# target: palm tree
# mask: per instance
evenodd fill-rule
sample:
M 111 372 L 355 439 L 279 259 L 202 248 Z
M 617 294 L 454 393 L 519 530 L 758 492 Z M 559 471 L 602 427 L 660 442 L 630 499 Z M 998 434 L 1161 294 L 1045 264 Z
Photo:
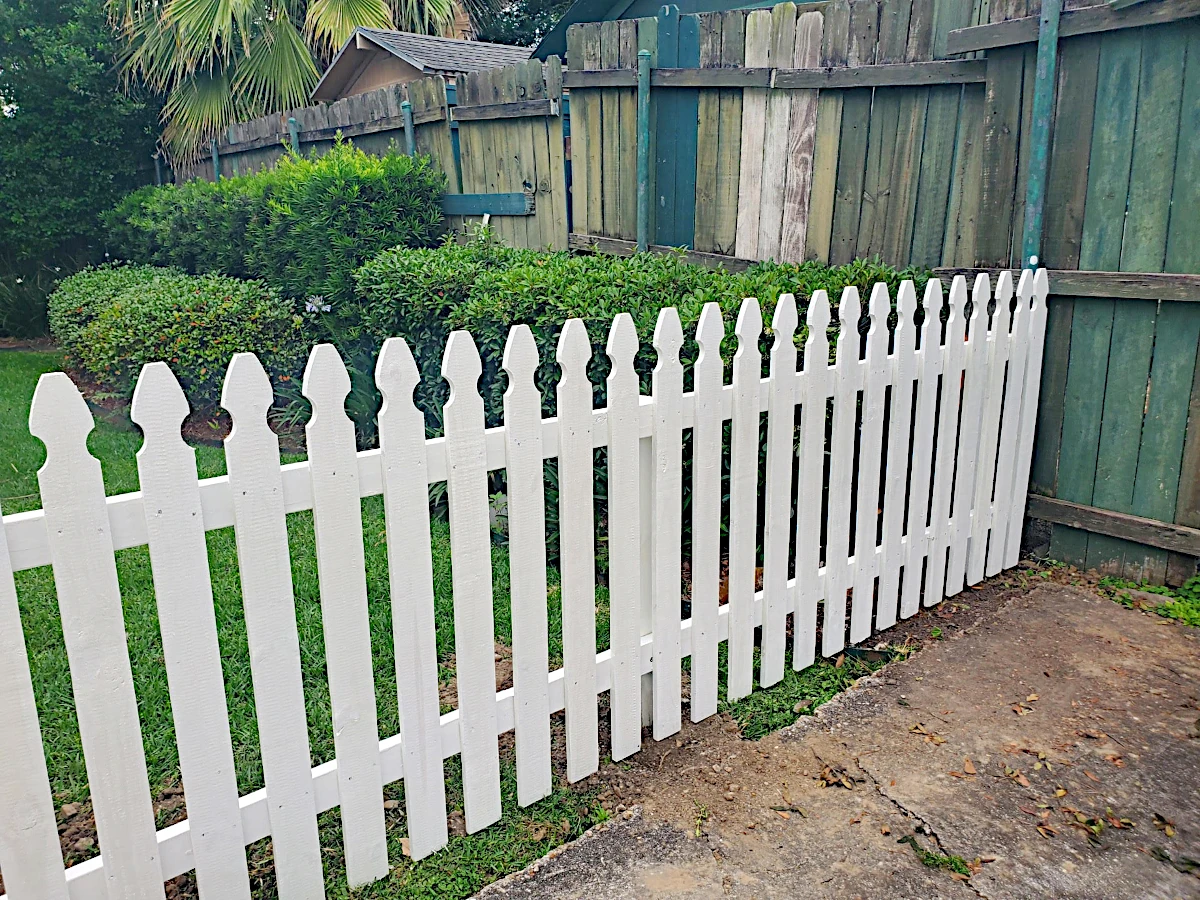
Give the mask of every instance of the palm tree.
M 319 76 L 320 69 L 358 27 L 393 28 L 421 33 L 441 33 L 453 20 L 456 0 L 108 0 L 111 18 L 127 44 L 121 63 L 128 82 L 140 81 L 165 97 L 163 141 L 172 157 L 193 159 L 207 141 L 235 122 L 304 105 Z M 489 0 L 471 0 L 471 7 L 486 4 Z

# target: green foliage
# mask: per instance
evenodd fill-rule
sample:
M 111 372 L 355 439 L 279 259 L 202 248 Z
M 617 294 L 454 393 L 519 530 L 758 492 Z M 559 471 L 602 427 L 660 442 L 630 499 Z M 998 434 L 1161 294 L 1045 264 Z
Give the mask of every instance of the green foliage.
M 947 856 L 923 849 L 912 834 L 897 840 L 902 844 L 906 843 L 910 845 L 922 864 L 930 868 L 948 870 L 957 874 L 970 877 L 971 871 L 965 860 L 961 857 L 953 855 Z
M 312 301 L 316 307 L 350 300 L 353 295 L 353 271 L 388 246 L 420 247 L 435 244 L 442 232 L 440 201 L 445 179 L 428 157 L 410 157 L 393 151 L 381 157 L 367 154 L 341 140 L 324 156 L 284 157 L 275 169 L 233 178 L 135 191 L 104 216 L 113 255 L 135 262 L 174 266 L 195 274 L 216 273 L 239 277 L 262 277 L 285 297 Z
M 291 304 L 258 281 L 246 281 L 215 275 L 189 276 L 171 270 L 142 266 L 90 269 L 66 279 L 51 300 L 52 331 L 71 360 L 108 390 L 129 397 L 143 364 L 163 359 L 172 367 L 194 409 L 210 410 L 218 404 L 222 379 L 231 357 L 237 352 L 255 352 L 278 382 L 285 384 L 298 375 L 308 350 L 301 318 L 293 313 Z
M 1134 601 L 1129 591 L 1133 590 L 1164 596 L 1164 601 L 1155 606 L 1153 611 L 1164 617 L 1174 619 L 1190 626 L 1200 627 L 1200 575 L 1195 575 L 1186 581 L 1182 586 L 1175 588 L 1160 585 L 1142 584 L 1110 576 L 1103 577 L 1099 583 L 1100 589 L 1122 605 L 1134 607 Z
M 573 4 L 575 0 L 513 0 L 497 9 L 485 11 L 477 20 L 477 40 L 520 46 L 532 46 L 537 44 L 558 22 Z

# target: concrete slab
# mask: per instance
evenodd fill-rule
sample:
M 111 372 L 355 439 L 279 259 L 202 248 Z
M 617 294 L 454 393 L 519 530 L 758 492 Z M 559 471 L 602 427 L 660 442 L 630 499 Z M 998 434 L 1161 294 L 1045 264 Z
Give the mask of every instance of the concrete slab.
M 1198 632 L 1149 614 L 1122 608 L 1084 588 L 1050 584 L 981 610 L 975 621 L 904 662 L 893 663 L 797 725 L 757 742 L 742 741 L 728 719 L 713 718 L 606 770 L 599 777 L 629 808 L 616 821 L 479 895 L 483 898 L 916 898 L 1200 898 L 1200 876 L 1188 871 L 1200 857 L 1200 658 Z M 907 837 L 928 852 L 969 862 L 970 877 L 922 864 Z

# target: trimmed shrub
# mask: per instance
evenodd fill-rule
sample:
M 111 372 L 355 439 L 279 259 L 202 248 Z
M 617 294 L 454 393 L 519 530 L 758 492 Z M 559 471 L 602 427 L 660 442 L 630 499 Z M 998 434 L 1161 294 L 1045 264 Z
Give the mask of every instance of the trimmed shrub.
M 142 266 L 124 266 L 87 270 L 66 279 L 50 301 L 53 333 L 72 361 L 108 391 L 130 397 L 143 364 L 164 359 L 172 368 L 195 410 L 208 411 L 218 406 L 223 377 L 233 353 L 255 352 L 280 387 L 295 379 L 302 370 L 309 343 L 304 334 L 302 318 L 292 312 L 292 304 L 260 282 L 215 275 L 189 276 L 173 270 Z
M 374 157 L 341 140 L 322 157 L 284 156 L 275 169 L 213 182 L 200 181 L 135 191 L 104 216 L 112 255 L 135 262 L 177 267 L 194 274 L 217 273 L 239 277 L 260 277 L 286 297 L 322 305 L 352 300 L 354 270 L 386 247 L 433 247 L 444 232 L 440 203 L 446 180 L 427 156 L 410 157 L 394 152 Z

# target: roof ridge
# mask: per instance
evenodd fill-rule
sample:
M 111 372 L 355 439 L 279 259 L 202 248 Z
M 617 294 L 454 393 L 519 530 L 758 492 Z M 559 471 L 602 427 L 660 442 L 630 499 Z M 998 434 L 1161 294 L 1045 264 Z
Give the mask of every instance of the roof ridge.
M 461 45 L 468 45 L 509 49 L 532 49 L 525 46 L 458 38 L 449 38 L 441 36 L 423 34 L 395 29 L 379 29 L 363 27 L 359 27 L 359 31 L 371 34 L 382 35 L 401 35 L 411 38 Z

